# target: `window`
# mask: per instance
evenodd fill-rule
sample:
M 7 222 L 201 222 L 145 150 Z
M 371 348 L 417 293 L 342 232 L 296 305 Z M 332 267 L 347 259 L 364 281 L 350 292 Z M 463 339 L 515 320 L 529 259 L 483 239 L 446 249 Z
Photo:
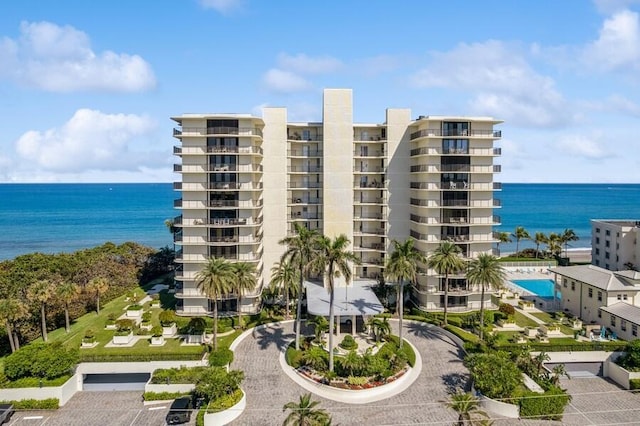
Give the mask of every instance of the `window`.
M 597 314 L 598 318 L 600 318 L 602 317 L 602 314 L 600 310 L 598 310 L 598 316 Z
M 609 269 L 610 267 L 610 266 L 607 262 L 605 265 L 605 269 Z
M 602 292 L 600 291 L 598 291 L 597 295 L 598 301 L 602 301 Z
M 632 334 L 633 336 L 637 336 L 637 326 L 636 324 L 632 324 Z
M 616 250 L 619 250 L 619 243 L 616 243 Z
M 606 241 L 605 242 L 605 247 L 608 248 L 610 247 L 610 241 L 608 240 Z
M 626 322 L 625 320 L 621 320 L 620 327 L 622 331 L 626 331 Z
M 626 301 L 628 296 L 626 295 L 628 294 L 623 294 L 623 300 L 625 300 Z
M 617 296 L 617 300 L 622 300 L 622 298 L 621 294 L 618 294 Z
M 596 237 L 595 242 L 596 240 L 596 244 L 600 244 L 600 238 L 598 237 Z
M 574 291 L 575 291 L 575 282 L 571 282 L 571 290 Z
M 616 317 L 613 315 L 611 315 L 610 321 L 610 325 L 613 327 L 617 326 L 616 325 Z
M 596 248 L 595 250 L 595 254 L 598 255 L 600 254 L 600 252 L 599 248 Z
M 600 233 L 600 228 L 598 227 L 596 227 L 596 233 Z
M 595 265 L 598 266 L 600 265 L 600 261 L 597 259 L 596 258 Z
M 605 233 L 606 236 L 610 236 L 610 230 L 606 230 Z
M 620 234 L 618 231 L 616 234 L 617 239 L 618 238 L 620 238 Z
M 564 279 L 563 280 L 563 287 L 566 288 L 567 288 L 567 282 L 566 278 Z
M 607 250 L 607 252 L 605 252 L 605 258 L 608 259 L 610 258 L 610 254 Z M 608 270 L 608 267 L 607 268 Z
M 620 256 L 616 255 L 616 262 L 619 262 L 619 257 Z
M 593 290 L 594 289 L 590 288 L 588 290 L 588 297 L 591 298 L 593 297 Z

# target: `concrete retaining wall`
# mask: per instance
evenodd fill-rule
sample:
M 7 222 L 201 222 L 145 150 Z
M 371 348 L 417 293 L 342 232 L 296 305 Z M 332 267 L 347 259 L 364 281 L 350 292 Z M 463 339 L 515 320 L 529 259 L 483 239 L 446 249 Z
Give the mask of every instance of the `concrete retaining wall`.
M 482 395 L 480 395 L 479 398 L 480 402 L 480 406 L 486 411 L 503 416 L 509 418 L 519 418 L 519 405 L 510 404 L 499 401 L 497 401 Z
M 169 392 L 171 393 L 184 392 L 186 393 L 191 391 L 195 388 L 195 384 L 155 384 L 147 383 L 145 386 L 145 392 L 153 392 L 158 393 Z
M 79 364 L 76 371 L 81 374 L 107 374 L 130 373 L 151 373 L 157 369 L 206 366 L 209 364 L 204 360 L 197 360 L 195 361 L 162 361 L 140 362 L 109 362 L 83 363 Z
M 57 387 L 45 387 L 5 389 L 0 389 L 0 400 L 6 401 L 30 399 L 41 400 L 53 398 L 58 398 L 60 406 L 63 406 L 76 392 L 82 388 L 82 375 L 76 374 L 62 385 Z
M 204 416 L 204 426 L 222 426 L 227 424 L 231 422 L 241 415 L 246 407 L 246 395 L 243 390 L 243 396 L 241 400 L 235 405 L 228 409 L 220 412 L 214 413 L 206 413 Z

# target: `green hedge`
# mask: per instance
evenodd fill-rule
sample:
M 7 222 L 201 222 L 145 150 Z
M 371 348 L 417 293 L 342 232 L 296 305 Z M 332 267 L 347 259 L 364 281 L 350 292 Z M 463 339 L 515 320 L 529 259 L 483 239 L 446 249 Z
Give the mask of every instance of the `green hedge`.
M 210 352 L 209 357 L 209 365 L 212 366 L 223 367 L 230 364 L 233 360 L 234 356 L 233 351 L 227 348 L 220 348 L 215 351 Z
M 583 343 L 577 342 L 573 344 L 566 343 L 558 344 L 554 344 L 552 339 L 550 339 L 550 343 L 537 343 L 533 342 L 529 343 L 530 350 L 533 352 L 537 352 L 541 351 L 548 352 L 593 351 L 605 351 L 609 352 L 616 351 L 622 351 L 627 343 L 618 341 L 610 342 L 587 342 Z M 518 350 L 522 348 L 522 345 L 510 344 L 500 344 L 497 349 L 509 352 Z
M 525 392 L 522 398 L 519 402 L 520 408 L 520 417 L 526 419 L 526 418 L 552 420 L 561 420 L 565 407 L 570 402 L 571 397 L 558 387 L 554 386 L 543 394 L 532 392 Z
M 633 390 L 640 389 L 640 379 L 630 379 L 630 389 Z
M 59 400 L 56 398 L 51 398 L 47 399 L 39 400 L 31 399 L 27 399 L 15 401 L 4 401 L 0 402 L 0 404 L 11 404 L 15 410 L 51 410 L 59 408 Z
M 416 356 L 414 351 L 411 345 L 407 344 L 406 339 L 401 349 L 399 349 L 407 359 L 407 361 L 411 367 L 415 366 L 416 360 Z M 399 348 L 399 337 L 395 335 L 390 335 L 386 338 L 395 344 L 395 346 Z
M 287 349 L 285 355 L 287 364 L 294 368 L 300 367 L 301 360 L 302 358 L 303 352 L 299 350 L 295 350 L 295 345 L 292 343 Z
M 468 332 L 458 327 L 456 327 L 451 325 L 447 325 L 449 326 L 444 327 L 444 329 L 450 332 L 466 342 L 470 342 L 475 343 L 479 341 L 479 337 L 474 334 Z
M 146 401 L 155 401 L 170 400 L 178 398 L 185 396 L 189 396 L 192 394 L 189 392 L 145 392 L 143 395 L 143 399 Z
M 205 367 L 195 367 L 191 368 L 181 367 L 179 368 L 158 369 L 153 372 L 151 380 L 151 384 L 195 384 L 196 382 L 207 368 Z
M 80 362 L 139 362 L 162 361 L 178 361 L 199 360 L 203 358 L 204 350 L 202 354 L 194 353 L 173 352 L 163 353 L 129 354 L 100 354 L 80 353 Z
M 65 375 L 55 379 L 41 379 L 37 377 L 27 377 L 19 379 L 12 381 L 3 382 L 0 387 L 5 388 L 17 388 L 56 387 L 61 386 L 68 381 L 71 377 L 71 375 Z
M 233 393 L 225 395 L 209 403 L 207 410 L 208 413 L 213 413 L 225 410 L 230 408 L 236 404 L 242 399 L 243 393 L 241 389 L 236 389 Z

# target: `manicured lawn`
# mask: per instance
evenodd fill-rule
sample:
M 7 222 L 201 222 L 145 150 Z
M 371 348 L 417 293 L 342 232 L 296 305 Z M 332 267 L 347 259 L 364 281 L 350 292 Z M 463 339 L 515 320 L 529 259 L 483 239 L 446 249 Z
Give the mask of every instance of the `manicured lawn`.
M 536 313 L 532 313 L 532 315 L 550 324 L 553 323 L 558 323 L 560 327 L 561 332 L 570 336 L 573 336 L 574 332 L 575 331 L 571 328 L 563 324 L 561 324 L 548 313 L 544 312 L 534 312 Z
M 514 317 L 517 325 L 521 327 L 530 327 L 535 328 L 539 327 L 539 324 L 538 324 L 533 320 L 529 318 L 520 312 L 516 309 Z

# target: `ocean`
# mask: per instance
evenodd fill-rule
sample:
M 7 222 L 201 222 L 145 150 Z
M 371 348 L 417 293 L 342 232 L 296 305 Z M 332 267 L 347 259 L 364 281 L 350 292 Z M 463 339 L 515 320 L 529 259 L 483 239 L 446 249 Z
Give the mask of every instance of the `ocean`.
M 156 248 L 172 244 L 172 237 L 164 224 L 165 220 L 176 216 L 180 211 L 173 209 L 173 200 L 180 197 L 170 183 L 152 184 L 0 184 L 0 223 L 2 227 L 0 234 L 0 259 L 9 259 L 19 255 L 38 251 L 46 253 L 68 252 L 100 245 L 107 241 L 119 244 L 130 240 Z M 502 208 L 495 209 L 495 214 L 501 217 L 502 223 L 496 230 L 512 232 L 516 226 L 524 226 L 532 236 L 537 232 L 561 232 L 566 228 L 572 228 L 580 239 L 569 246 L 574 248 L 590 246 L 590 219 L 640 219 L 640 184 L 507 184 L 494 196 L 502 201 Z M 515 251 L 515 242 L 499 245 L 503 253 Z M 520 247 L 535 247 L 533 243 L 521 240 Z

